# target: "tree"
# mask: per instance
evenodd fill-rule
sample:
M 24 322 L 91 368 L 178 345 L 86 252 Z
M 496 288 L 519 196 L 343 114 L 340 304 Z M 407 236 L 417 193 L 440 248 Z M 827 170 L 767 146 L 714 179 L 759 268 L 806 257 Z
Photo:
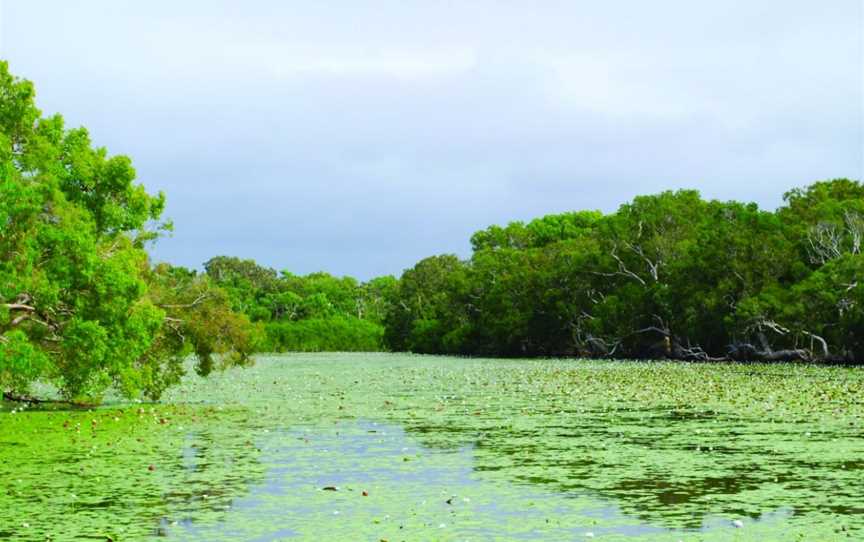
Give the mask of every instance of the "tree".
M 158 397 L 166 387 L 178 382 L 183 373 L 184 359 L 190 354 L 194 355 L 196 372 L 203 377 L 215 370 L 251 363 L 251 355 L 256 349 L 261 340 L 260 331 L 251 325 L 247 316 L 233 311 L 227 292 L 214 284 L 210 277 L 181 267 L 175 267 L 165 263 L 155 266 L 147 276 L 149 288 L 147 296 L 151 303 L 165 312 L 163 323 L 144 359 L 165 360 L 160 363 L 145 363 L 140 365 L 135 373 L 141 380 L 141 386 L 151 396 Z
M 171 226 L 160 221 L 165 201 L 163 194 L 152 195 L 134 181 L 135 172 L 128 157 L 108 155 L 104 148 L 94 148 L 84 128 L 68 130 L 59 114 L 45 119 L 35 105 L 33 85 L 10 75 L 6 62 L 0 62 L 0 386 L 6 393 L 25 394 L 30 383 L 39 378 L 53 382 L 68 400 L 96 401 L 112 385 L 131 397 L 143 392 L 155 398 L 165 385 L 176 381 L 179 357 L 188 350 L 185 337 L 165 342 L 173 318 L 162 302 L 172 296 L 150 296 L 151 271 L 145 245 Z M 201 326 L 243 326 L 226 313 L 199 322 L 191 312 L 183 323 L 187 332 Z M 193 348 L 206 362 L 206 351 Z
M 862 358 L 862 252 L 864 248 L 864 187 L 858 182 L 838 178 L 787 192 L 785 205 L 773 213 L 752 204 L 703 200 L 697 191 L 685 190 L 638 197 L 607 216 L 594 212 L 563 213 L 486 229 L 472 235 L 473 256 L 467 263 L 448 256 L 425 259 L 403 275 L 386 321 L 390 347 L 422 352 L 510 356 L 573 355 L 701 360 L 724 359 L 845 361 Z
M 793 189 L 784 194 L 785 205 L 778 210 L 778 214 L 786 227 L 790 239 L 797 243 L 801 257 L 813 268 L 823 265 L 829 261 L 838 258 L 845 252 L 858 254 L 864 251 L 864 184 L 847 179 L 835 179 L 828 181 L 819 181 L 805 188 Z
M 467 265 L 454 255 L 442 255 L 425 258 L 403 274 L 385 321 L 386 332 L 385 339 L 389 347 L 394 350 L 424 353 L 458 353 L 461 349 L 468 322 L 464 307 L 464 297 L 467 293 Z
M 227 292 L 234 310 L 246 314 L 254 321 L 266 321 L 271 319 L 274 314 L 279 314 L 289 309 L 282 304 L 279 296 L 280 290 L 276 270 L 262 267 L 252 260 L 242 260 L 236 257 L 216 256 L 203 264 L 208 277 Z

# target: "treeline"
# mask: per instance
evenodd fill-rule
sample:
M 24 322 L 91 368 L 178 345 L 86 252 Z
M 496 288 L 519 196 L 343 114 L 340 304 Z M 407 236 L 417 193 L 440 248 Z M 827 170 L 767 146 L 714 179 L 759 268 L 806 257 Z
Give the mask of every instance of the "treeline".
M 226 291 L 233 309 L 248 316 L 259 328 L 258 349 L 269 351 L 369 351 L 382 349 L 423 353 L 496 356 L 563 356 L 700 360 L 785 360 L 851 362 L 864 357 L 864 184 L 837 178 L 785 193 L 783 206 L 771 213 L 751 203 L 709 201 L 688 190 L 638 197 L 611 214 L 587 211 L 550 215 L 529 222 L 490 227 L 472 236 L 473 253 L 466 261 L 450 254 L 425 258 L 397 279 L 383 276 L 364 283 L 319 272 L 303 277 L 262 267 L 252 261 L 218 256 L 205 264 L 208 279 Z
M 322 273 L 297 276 L 224 255 L 207 261 L 204 274 L 167 264 L 152 265 L 145 248 L 172 225 L 162 219 L 165 199 L 137 184 L 130 160 L 93 146 L 85 129 L 68 129 L 59 115 L 44 117 L 35 105 L 33 85 L 10 74 L 6 63 L 0 61 L 0 390 L 6 398 L 23 397 L 36 380 L 54 383 L 66 399 L 93 402 L 111 387 L 132 398 L 143 394 L 154 399 L 182 377 L 186 359 L 193 354 L 199 374 L 247 362 L 254 351 L 389 350 L 470 355 L 631 357 L 635 358 L 864 361 L 864 184 L 842 178 L 787 192 L 784 205 L 772 213 L 753 204 L 707 201 L 691 190 L 639 197 L 608 216 L 595 211 L 551 215 L 530 222 L 491 227 L 472 236 L 473 254 L 466 261 L 449 254 L 426 258 L 398 278 L 382 277 L 363 283 Z
M 363 284 L 350 277 L 335 277 L 326 273 L 315 273 L 300 277 L 287 271 L 279 273 L 272 269 L 263 267 L 250 260 L 220 256 L 211 259 L 204 264 L 207 277 L 226 291 L 233 309 L 248 316 L 256 325 L 259 333 L 256 345 L 260 351 L 376 351 L 384 349 L 384 318 L 397 284 L 396 278 L 390 276 L 377 278 Z
M 864 184 L 839 178 L 786 192 L 783 206 L 774 212 L 761 210 L 754 204 L 703 200 L 698 192 L 686 190 L 639 197 L 605 217 L 598 212 L 573 212 L 483 229 L 472 237 L 473 254 L 466 262 L 452 255 L 428 257 L 403 274 L 385 319 L 387 345 L 392 349 L 428 353 L 505 356 L 576 356 L 624 358 L 851 361 L 864 358 Z

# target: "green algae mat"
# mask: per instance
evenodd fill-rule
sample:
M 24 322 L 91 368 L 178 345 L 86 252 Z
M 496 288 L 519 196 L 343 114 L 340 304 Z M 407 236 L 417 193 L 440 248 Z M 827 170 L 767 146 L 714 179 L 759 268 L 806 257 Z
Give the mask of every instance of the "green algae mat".
M 109 540 L 273 541 L 277 540 L 442 541 L 525 540 L 864 540 L 864 370 L 806 366 L 605 362 L 574 360 L 491 360 L 380 354 L 306 354 L 259 357 L 253 368 L 232 370 L 204 380 L 191 376 L 159 404 L 108 403 L 97 409 L 38 409 L 7 403 L 0 409 L 0 539 L 20 541 Z

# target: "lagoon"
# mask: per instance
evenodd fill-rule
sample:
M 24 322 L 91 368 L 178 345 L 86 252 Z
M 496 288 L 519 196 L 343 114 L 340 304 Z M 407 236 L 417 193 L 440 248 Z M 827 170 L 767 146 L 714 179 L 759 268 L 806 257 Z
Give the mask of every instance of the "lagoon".
M 860 369 L 801 365 L 547 360 L 493 360 L 395 354 L 288 354 L 257 357 L 254 367 L 231 369 L 204 379 L 191 374 L 157 404 L 110 401 L 96 409 L 25 408 L 6 402 L 0 412 L 0 540 L 374 540 L 852 540 L 864 537 L 864 373 Z

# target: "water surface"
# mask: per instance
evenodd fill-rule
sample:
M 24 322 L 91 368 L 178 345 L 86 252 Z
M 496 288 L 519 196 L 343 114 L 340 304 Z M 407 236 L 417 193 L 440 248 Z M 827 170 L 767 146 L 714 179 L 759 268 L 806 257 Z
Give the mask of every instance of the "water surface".
M 496 540 L 836 540 L 864 538 L 864 376 L 859 369 L 773 365 L 635 363 L 564 360 L 481 360 L 381 354 L 323 354 L 261 357 L 254 368 L 233 370 L 204 380 L 191 376 L 159 405 L 114 403 L 96 410 L 14 411 L 9 403 L 0 414 L 0 539 L 23 540 Z

